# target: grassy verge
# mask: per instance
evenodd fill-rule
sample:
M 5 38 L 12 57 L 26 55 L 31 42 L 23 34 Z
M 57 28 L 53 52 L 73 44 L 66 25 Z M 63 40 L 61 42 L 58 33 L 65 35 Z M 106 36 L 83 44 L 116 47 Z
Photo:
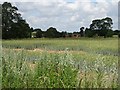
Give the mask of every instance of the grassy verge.
M 63 53 L 50 53 L 49 51 L 39 52 L 32 52 L 25 50 L 21 50 L 17 51 L 12 49 L 6 50 L 3 49 L 3 65 L 2 67 L 3 71 L 2 73 L 3 77 L 2 82 L 3 88 L 14 88 L 12 87 L 21 88 L 29 87 L 34 88 L 54 88 L 52 87 L 59 88 L 115 88 L 118 86 L 117 81 L 118 76 L 117 71 L 117 58 L 116 56 L 104 55 L 98 54 L 100 55 L 87 53 L 82 54 L 78 52 L 79 53 L 74 53 L 67 51 L 66 51 Z

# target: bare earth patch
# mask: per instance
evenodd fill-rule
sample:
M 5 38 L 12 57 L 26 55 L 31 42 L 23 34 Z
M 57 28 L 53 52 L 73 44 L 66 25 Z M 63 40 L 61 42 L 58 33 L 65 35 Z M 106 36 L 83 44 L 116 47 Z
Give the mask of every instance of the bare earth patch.
M 54 53 L 67 53 L 65 52 L 69 53 L 73 53 L 86 54 L 88 52 L 82 51 L 62 51 L 50 50 L 38 49 L 29 50 L 23 49 L 13 49 L 11 50 L 20 51 L 25 50 L 31 52 L 41 52 Z M 3 49 L 6 50 L 10 50 L 8 49 Z

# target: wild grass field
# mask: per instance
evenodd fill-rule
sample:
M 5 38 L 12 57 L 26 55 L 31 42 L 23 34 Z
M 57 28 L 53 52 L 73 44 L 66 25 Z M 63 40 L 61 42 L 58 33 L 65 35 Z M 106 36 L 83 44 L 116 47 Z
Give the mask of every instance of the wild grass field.
M 117 88 L 118 86 L 118 39 L 116 38 L 96 38 L 98 39 L 93 38 L 71 39 L 64 39 L 60 38 L 62 39 L 35 39 L 13 40 L 3 40 L 2 43 L 2 87 L 5 88 L 14 88 L 12 87 L 19 88 Z

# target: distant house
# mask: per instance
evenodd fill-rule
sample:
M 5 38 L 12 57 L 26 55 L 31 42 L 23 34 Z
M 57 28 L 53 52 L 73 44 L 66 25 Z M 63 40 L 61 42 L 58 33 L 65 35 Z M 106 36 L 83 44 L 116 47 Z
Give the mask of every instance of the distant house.
M 32 33 L 32 38 L 36 38 L 36 31 L 35 31 L 33 32 Z
M 79 38 L 80 36 L 80 34 L 74 34 L 73 32 L 72 37 L 73 38 Z
M 65 38 L 79 38 L 81 35 L 77 32 L 73 32 L 75 33 L 67 33 L 65 36 Z
M 79 32 L 73 32 L 72 34 L 72 38 L 79 38 L 81 36 Z

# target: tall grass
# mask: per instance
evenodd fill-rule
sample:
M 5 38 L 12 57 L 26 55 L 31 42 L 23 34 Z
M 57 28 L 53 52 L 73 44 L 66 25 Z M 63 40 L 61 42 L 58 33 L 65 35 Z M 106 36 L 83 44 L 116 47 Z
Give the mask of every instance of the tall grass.
M 3 68 L 2 66 L 3 72 L 3 82 L 2 80 L 3 87 L 18 87 L 16 88 L 23 87 L 32 87 L 41 88 L 41 87 L 45 88 L 50 87 L 48 88 L 57 87 L 62 87 L 66 88 L 75 87 L 76 83 L 76 78 L 75 78 L 77 74 L 77 70 L 78 69 L 74 68 L 73 63 L 69 62 L 70 61 L 69 57 L 70 59 L 69 55 L 63 55 L 61 56 L 57 54 L 49 54 L 43 53 L 39 56 L 40 58 L 36 61 L 32 62 L 28 60 L 27 59 L 24 51 L 18 52 L 14 52 L 10 50 L 8 56 L 5 52 L 5 57 L 3 57 Z
M 30 39 L 20 40 L 3 40 L 2 44 L 4 48 L 9 48 L 7 47 L 14 48 L 20 48 L 29 49 L 27 50 L 37 48 L 49 50 L 58 50 L 56 51 L 62 50 L 66 50 L 64 49 L 69 48 L 69 50 L 82 51 L 86 51 L 93 52 L 93 50 L 97 52 L 98 51 L 104 51 L 105 53 L 105 50 L 111 52 L 116 52 L 118 49 L 118 41 L 115 37 L 115 39 L 113 38 L 111 39 L 104 39 L 106 40 L 102 39 L 32 39 L 28 40 Z
M 79 40 L 65 40 L 61 39 L 61 40 L 56 39 L 52 40 L 45 39 L 41 40 L 42 39 L 38 39 L 36 40 L 19 40 L 3 41 L 2 65 L 2 87 L 5 88 L 14 88 L 12 87 L 19 88 L 117 88 L 118 86 L 118 62 L 117 41 L 116 39 L 96 40 L 89 39 Z M 35 48 L 43 49 L 43 51 L 38 50 L 34 51 Z M 23 48 L 21 49 L 15 49 L 13 48 Z
M 3 56 L 3 68 L 2 66 L 3 72 L 2 71 L 3 78 L 2 83 L 3 87 L 18 87 L 16 88 L 25 87 L 31 87 L 42 88 L 40 87 L 47 88 L 54 88 L 52 87 L 59 88 L 105 88 L 116 88 L 117 86 L 117 80 L 118 76 L 117 71 L 117 58 L 113 56 L 104 56 L 100 55 L 96 56 L 91 55 L 91 54 L 87 56 L 86 55 L 80 56 L 76 58 L 74 55 L 74 54 L 68 52 L 62 53 L 63 54 L 45 52 L 39 53 L 39 57 L 36 53 L 37 57 L 36 60 L 33 61 L 29 60 L 31 58 L 27 56 L 27 51 L 22 50 L 20 51 L 6 50 L 8 51 L 4 51 Z

